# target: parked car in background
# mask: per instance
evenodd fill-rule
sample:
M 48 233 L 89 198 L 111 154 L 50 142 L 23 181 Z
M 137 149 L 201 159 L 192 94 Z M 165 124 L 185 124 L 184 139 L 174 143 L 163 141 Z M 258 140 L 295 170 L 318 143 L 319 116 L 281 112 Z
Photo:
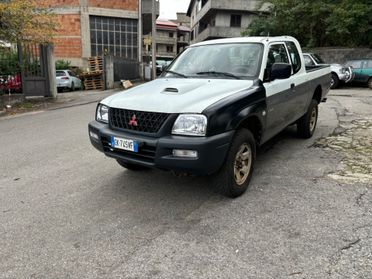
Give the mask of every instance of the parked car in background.
M 353 82 L 362 83 L 367 84 L 370 89 L 372 89 L 372 58 L 367 58 L 365 59 L 359 59 L 351 60 L 347 62 L 346 63 L 347 66 L 351 67 L 352 71 L 354 75 Z
M 82 82 L 76 75 L 76 74 L 69 70 L 57 70 L 56 73 L 56 80 L 57 90 L 60 91 L 67 89 L 71 91 L 73 91 L 76 89 L 82 89 Z
M 353 76 L 352 71 L 350 67 L 347 67 L 340 64 L 330 64 L 331 70 L 331 89 L 334 89 L 340 86 L 340 82 L 349 83 L 353 78 Z M 319 55 L 312 53 L 303 53 L 306 68 L 307 67 L 309 67 L 321 65 L 327 65 Z

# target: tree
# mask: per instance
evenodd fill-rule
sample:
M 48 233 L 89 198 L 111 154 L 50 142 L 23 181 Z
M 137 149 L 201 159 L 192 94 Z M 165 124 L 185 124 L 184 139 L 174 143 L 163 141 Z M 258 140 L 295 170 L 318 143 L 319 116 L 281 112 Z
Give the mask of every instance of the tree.
M 0 40 L 13 43 L 20 42 L 36 42 L 41 43 L 50 42 L 53 36 L 56 25 L 53 19 L 53 15 L 47 7 L 42 1 L 30 0 L 10 0 L 4 1 L 0 1 Z
M 244 35 L 291 35 L 297 38 L 305 46 L 310 47 L 333 46 L 372 46 L 372 40 L 372 5 L 367 3 L 370 0 L 314 0 L 310 1 L 296 0 L 271 0 L 272 5 L 267 16 L 262 16 L 255 20 L 251 25 L 244 33 Z

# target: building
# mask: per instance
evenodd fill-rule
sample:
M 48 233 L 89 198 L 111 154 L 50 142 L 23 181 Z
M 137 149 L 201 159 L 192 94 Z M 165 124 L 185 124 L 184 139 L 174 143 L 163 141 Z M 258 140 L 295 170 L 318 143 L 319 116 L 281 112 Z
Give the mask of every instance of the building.
M 171 21 L 178 24 L 177 37 L 177 54 L 182 52 L 186 47 L 190 45 L 190 35 L 191 31 L 190 26 L 190 17 L 185 14 L 187 13 L 177 13 L 177 19 Z
M 86 67 L 88 57 L 106 54 L 132 61 L 140 61 L 140 50 L 142 46 L 142 33 L 138 31 L 142 27 L 144 33 L 151 28 L 152 0 L 104 0 L 47 0 L 49 6 L 56 15 L 56 19 L 59 24 L 58 32 L 54 40 L 54 53 L 56 59 L 70 60 L 72 65 L 82 67 Z M 157 15 L 159 12 L 159 5 L 157 2 Z M 139 2 L 142 2 L 142 7 L 139 9 Z M 141 17 L 143 20 L 141 25 L 139 21 Z M 138 10 L 142 10 L 141 15 Z
M 263 2 L 259 0 L 191 0 L 187 12 L 187 16 L 191 17 L 191 43 L 195 43 L 206 40 L 219 38 L 234 37 L 240 37 L 242 33 L 261 12 L 265 12 L 267 8 L 267 4 L 263 4 Z
M 166 20 L 158 19 L 156 23 L 157 33 L 157 60 L 173 60 L 177 54 L 183 51 L 190 43 L 190 35 L 191 29 L 188 27 L 189 23 L 189 19 L 178 12 L 177 16 L 180 16 L 175 20 Z

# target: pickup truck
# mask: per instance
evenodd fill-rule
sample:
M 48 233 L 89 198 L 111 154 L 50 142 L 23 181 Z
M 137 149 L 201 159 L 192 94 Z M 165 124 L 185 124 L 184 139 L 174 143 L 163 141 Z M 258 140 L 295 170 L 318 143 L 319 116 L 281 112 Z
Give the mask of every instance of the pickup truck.
M 281 37 L 247 37 L 212 40 L 194 44 L 181 53 L 158 79 L 111 96 L 101 101 L 96 108 L 96 120 L 89 124 L 89 137 L 94 147 L 106 155 L 115 159 L 122 166 L 130 170 L 142 170 L 148 168 L 154 168 L 173 171 L 180 174 L 210 175 L 218 190 L 223 194 L 230 197 L 237 197 L 245 192 L 251 179 L 256 156 L 256 149 L 291 124 L 296 124 L 299 137 L 310 138 L 313 134 L 316 127 L 318 115 L 318 105 L 325 100 L 330 86 L 330 66 L 320 66 L 307 71 L 298 40 L 288 36 Z
M 331 89 L 334 89 L 339 87 L 341 82 L 346 83 L 350 82 L 353 78 L 353 73 L 351 67 L 344 66 L 340 64 L 330 64 L 331 74 Z M 306 68 L 316 67 L 320 65 L 326 65 L 326 64 L 320 56 L 314 53 L 303 53 Z

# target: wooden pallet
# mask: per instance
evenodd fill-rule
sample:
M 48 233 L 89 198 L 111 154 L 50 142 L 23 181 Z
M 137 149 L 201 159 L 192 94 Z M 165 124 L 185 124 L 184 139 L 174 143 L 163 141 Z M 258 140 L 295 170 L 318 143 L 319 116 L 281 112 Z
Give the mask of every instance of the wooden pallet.
M 104 87 L 103 79 L 102 76 L 94 76 L 92 77 L 86 77 L 84 80 L 84 86 L 86 90 L 102 90 Z
M 92 57 L 88 58 L 89 68 L 91 72 L 98 71 L 103 71 L 103 61 L 102 57 L 96 56 L 97 57 Z

